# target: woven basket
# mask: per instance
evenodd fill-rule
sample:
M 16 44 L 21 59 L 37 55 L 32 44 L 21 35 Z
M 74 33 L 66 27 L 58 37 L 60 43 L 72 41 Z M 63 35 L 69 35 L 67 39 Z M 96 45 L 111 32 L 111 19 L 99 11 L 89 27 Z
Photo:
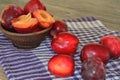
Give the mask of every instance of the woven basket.
M 52 27 L 36 32 L 24 34 L 12 32 L 9 31 L 4 29 L 2 26 L 3 25 L 0 25 L 0 29 L 9 40 L 11 40 L 11 41 L 15 47 L 24 49 L 28 49 L 35 48 L 40 45 L 41 42 L 45 39 L 49 32 L 51 28 Z

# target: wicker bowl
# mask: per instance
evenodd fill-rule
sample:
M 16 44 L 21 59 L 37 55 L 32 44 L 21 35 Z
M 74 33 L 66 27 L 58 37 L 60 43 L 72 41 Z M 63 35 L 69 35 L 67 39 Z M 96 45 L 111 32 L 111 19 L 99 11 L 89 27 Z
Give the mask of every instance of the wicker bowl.
M 29 49 L 38 47 L 43 40 L 45 39 L 49 32 L 51 28 L 51 27 L 40 31 L 31 33 L 23 34 L 19 33 L 11 32 L 3 28 L 3 27 L 0 23 L 0 29 L 9 40 L 11 40 L 11 41 L 15 47 L 23 49 Z

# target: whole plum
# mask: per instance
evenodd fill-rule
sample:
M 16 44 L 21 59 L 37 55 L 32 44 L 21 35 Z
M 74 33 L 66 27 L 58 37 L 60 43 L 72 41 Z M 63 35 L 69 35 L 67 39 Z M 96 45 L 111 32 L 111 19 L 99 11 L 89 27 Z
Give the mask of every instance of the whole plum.
M 82 78 L 85 80 L 105 80 L 106 74 L 105 67 L 103 63 L 100 58 L 96 57 L 92 57 L 88 59 L 83 62 L 81 71 L 82 73 Z
M 15 18 L 16 18 L 21 15 L 24 14 L 24 10 L 19 6 L 14 4 L 9 5 L 5 6 L 5 8 L 3 9 L 0 19 L 2 20 L 0 20 L 2 25 L 3 25 L 4 28 L 10 31 L 13 31 L 13 29 L 11 21 Z

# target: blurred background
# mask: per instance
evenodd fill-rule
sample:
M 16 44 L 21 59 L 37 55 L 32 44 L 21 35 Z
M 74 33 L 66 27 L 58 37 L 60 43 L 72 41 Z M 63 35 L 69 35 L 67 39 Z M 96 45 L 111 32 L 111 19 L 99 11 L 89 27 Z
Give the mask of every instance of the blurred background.
M 120 31 L 120 6 L 119 6 L 120 4 L 120 0 L 65 0 L 67 1 L 61 0 L 40 0 L 46 5 L 48 12 L 49 12 L 54 15 L 55 18 L 58 19 L 66 19 L 77 18 L 83 16 L 81 17 L 86 16 L 93 16 L 101 20 L 105 25 L 111 29 L 116 29 L 114 30 Z M 24 7 L 25 3 L 26 3 L 30 0 L 1 0 L 0 3 L 0 11 L 2 11 L 2 10 L 6 5 L 11 4 L 16 4 L 22 6 L 20 7 Z

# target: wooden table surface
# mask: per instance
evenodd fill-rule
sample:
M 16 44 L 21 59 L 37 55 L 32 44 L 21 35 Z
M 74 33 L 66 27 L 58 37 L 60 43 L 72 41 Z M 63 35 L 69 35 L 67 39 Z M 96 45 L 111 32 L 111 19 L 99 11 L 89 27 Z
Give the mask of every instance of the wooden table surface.
M 49 12 L 54 15 L 55 18 L 58 19 L 68 19 L 81 17 L 88 16 L 93 16 L 97 18 L 102 21 L 103 24 L 107 27 L 112 30 L 119 31 L 120 33 L 120 5 L 119 7 L 120 3 L 120 0 L 42 0 L 42 2 L 46 5 L 48 12 Z M 23 7 L 24 7 L 25 3 L 26 3 L 30 0 L 0 0 L 0 13 L 4 7 L 9 4 L 17 4 Z M 0 67 L 0 80 L 7 80 L 6 76 L 3 70 L 2 71 L 2 67 Z

